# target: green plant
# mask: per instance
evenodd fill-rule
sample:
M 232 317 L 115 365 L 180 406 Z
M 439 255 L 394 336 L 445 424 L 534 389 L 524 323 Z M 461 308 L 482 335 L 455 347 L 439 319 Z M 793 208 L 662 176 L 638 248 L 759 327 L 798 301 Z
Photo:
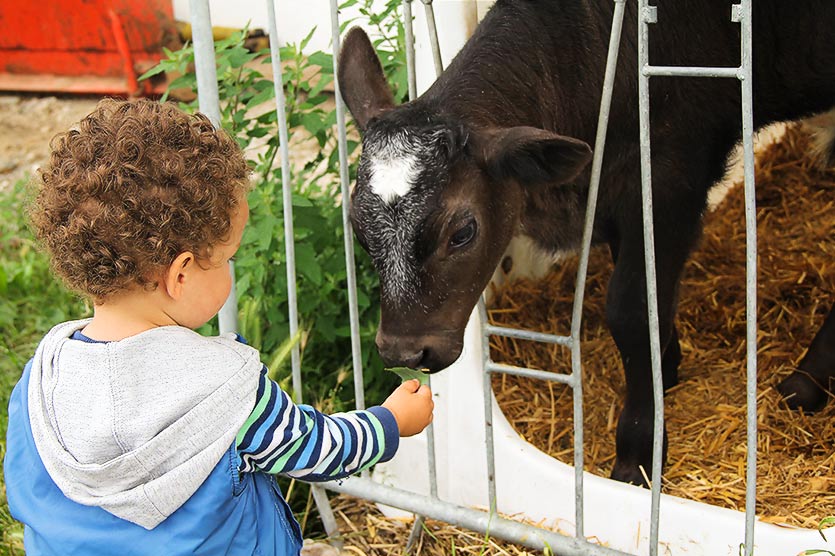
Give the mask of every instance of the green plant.
M 821 520 L 818 526 L 819 533 L 824 541 L 828 542 L 823 530 L 825 528 L 835 525 L 835 516 L 828 516 Z M 809 556 L 817 554 L 825 554 L 831 556 L 835 556 L 835 555 L 832 551 L 820 549 L 810 549 L 802 552 L 800 556 Z
M 304 399 L 335 411 L 353 406 L 353 388 L 345 388 L 351 364 L 350 325 L 346 317 L 347 293 L 341 206 L 334 200 L 339 197 L 338 154 L 333 96 L 327 89 L 333 82 L 333 57 L 328 52 L 304 52 L 313 31 L 297 45 L 290 44 L 281 49 L 287 120 L 293 146 L 312 153 L 304 163 L 295 165 L 292 176 L 295 247 L 304 385 Z M 245 30 L 215 44 L 222 126 L 234 135 L 251 160 L 255 186 L 249 197 L 250 220 L 236 261 L 241 334 L 270 361 L 289 333 L 282 183 L 274 88 L 273 82 L 261 70 L 269 58 L 269 51 L 250 52 L 244 47 Z M 367 255 L 359 247 L 355 248 L 362 359 L 369 403 L 380 402 L 397 381 L 385 374 L 373 344 L 379 310 L 377 279 Z M 362 17 L 381 35 L 374 42 L 399 101 L 407 94 L 402 22 L 399 18 L 399 0 L 390 0 L 382 12 L 372 13 L 370 0 L 348 0 L 340 8 L 357 7 Z M 193 48 L 188 46 L 176 52 L 166 51 L 167 58 L 143 77 L 166 71 L 182 73 L 169 88 L 196 88 L 196 79 L 192 71 Z M 357 133 L 349 131 L 348 152 L 355 155 L 358 146 Z M 281 386 L 289 386 L 286 363 L 280 370 L 285 379 Z M 195 101 L 182 105 L 186 110 L 197 110 Z M 355 161 L 351 161 L 350 176 L 355 176 Z M 344 21 L 343 29 L 354 22 Z
M 42 336 L 55 324 L 62 321 L 89 316 L 92 310 L 87 302 L 65 288 L 51 273 L 47 257 L 36 248 L 35 240 L 26 224 L 26 208 L 30 194 L 28 180 L 17 181 L 10 189 L 0 192 L 0 294 L 0 403 L 4 409 L 0 414 L 0 460 L 5 454 L 5 441 L 8 419 L 6 410 L 13 386 L 19 378 L 24 366 L 33 353 Z M 0 492 L 0 554 L 23 554 L 22 536 L 23 528 L 9 516 L 4 487 Z

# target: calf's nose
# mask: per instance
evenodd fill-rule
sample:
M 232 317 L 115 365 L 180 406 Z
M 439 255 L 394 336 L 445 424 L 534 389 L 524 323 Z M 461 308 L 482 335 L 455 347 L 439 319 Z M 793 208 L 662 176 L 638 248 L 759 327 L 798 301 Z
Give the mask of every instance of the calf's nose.
M 421 345 L 413 345 L 406 339 L 388 336 L 378 331 L 376 339 L 376 343 L 378 351 L 386 366 L 391 367 L 402 366 L 412 368 L 419 368 L 426 354 L 425 348 Z

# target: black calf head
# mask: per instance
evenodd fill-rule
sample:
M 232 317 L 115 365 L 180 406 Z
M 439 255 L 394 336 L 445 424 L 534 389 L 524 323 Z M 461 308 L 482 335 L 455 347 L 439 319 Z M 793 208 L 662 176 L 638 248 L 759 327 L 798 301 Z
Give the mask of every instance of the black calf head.
M 425 97 L 396 108 L 372 45 L 363 31 L 354 28 L 346 36 L 340 58 L 338 76 L 341 93 L 363 134 L 363 146 L 351 210 L 353 226 L 360 243 L 372 257 L 380 278 L 382 311 L 376 345 L 387 365 L 402 365 L 440 370 L 450 364 L 460 355 L 464 329 L 471 312 L 512 236 L 516 233 L 523 210 L 525 187 L 546 187 L 572 181 L 591 157 L 588 144 L 536 128 L 482 126 L 445 112 L 442 100 Z

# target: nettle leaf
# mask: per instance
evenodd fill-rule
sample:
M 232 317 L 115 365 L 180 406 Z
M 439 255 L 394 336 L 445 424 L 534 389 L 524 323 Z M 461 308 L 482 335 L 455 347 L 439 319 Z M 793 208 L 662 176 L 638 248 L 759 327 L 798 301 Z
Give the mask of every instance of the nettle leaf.
M 320 51 L 312 53 L 308 58 L 308 62 L 312 65 L 320 67 L 323 74 L 333 74 L 333 55 Z
M 419 380 L 421 385 L 429 385 L 429 374 L 421 371 L 412 369 L 405 367 L 394 367 L 392 368 L 387 368 L 386 371 L 392 372 L 399 376 L 402 382 L 414 379 Z
M 315 285 L 320 285 L 322 281 L 322 274 L 321 267 L 317 259 L 317 255 L 312 246 L 308 243 L 296 245 L 296 267 L 298 271 Z
M 278 218 L 272 215 L 264 215 L 259 221 L 252 226 L 255 241 L 258 248 L 265 251 L 270 245 L 273 239 L 281 231 L 282 221 Z

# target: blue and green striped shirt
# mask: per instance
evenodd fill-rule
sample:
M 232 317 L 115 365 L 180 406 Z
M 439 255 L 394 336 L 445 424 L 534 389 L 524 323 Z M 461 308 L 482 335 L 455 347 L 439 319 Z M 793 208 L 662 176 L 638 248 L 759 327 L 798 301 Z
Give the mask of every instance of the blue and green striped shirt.
M 281 474 L 309 481 L 327 481 L 346 477 L 380 462 L 390 460 L 396 452 L 399 441 L 399 430 L 393 415 L 388 409 L 378 406 L 366 410 L 330 415 L 323 414 L 309 405 L 296 405 L 277 383 L 269 379 L 264 368 L 260 378 L 254 409 L 237 436 L 237 449 L 240 460 L 239 469 L 243 472 L 260 471 L 273 474 Z

